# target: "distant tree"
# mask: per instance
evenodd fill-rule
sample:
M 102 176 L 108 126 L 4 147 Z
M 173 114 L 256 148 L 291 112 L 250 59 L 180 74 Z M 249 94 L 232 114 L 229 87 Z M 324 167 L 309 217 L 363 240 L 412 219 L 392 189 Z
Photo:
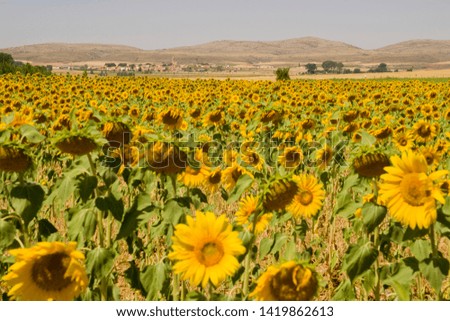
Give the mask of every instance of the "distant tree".
M 325 72 L 327 73 L 334 72 L 335 68 L 336 70 L 337 63 L 335 61 L 327 60 L 322 63 L 322 67 Z
M 6 53 L 0 52 L 0 65 L 10 64 L 14 64 L 14 60 L 12 56 L 11 55 Z
M 127 63 L 120 63 L 119 62 L 118 67 L 126 67 L 127 65 Z
M 278 68 L 275 73 L 276 75 L 276 80 L 290 80 L 290 78 L 289 74 L 290 68 L 286 67 L 288 68 Z
M 377 72 L 388 72 L 387 65 L 386 63 L 380 63 L 376 69 Z
M 354 68 L 353 73 L 361 73 L 361 72 L 360 68 Z
M 317 65 L 313 63 L 309 63 L 305 65 L 305 67 L 307 71 L 308 74 L 315 74 L 315 73 L 317 69 Z
M 115 63 L 105 63 L 105 67 L 109 68 L 113 68 L 117 66 L 116 65 Z
M 335 66 L 337 72 L 340 73 L 341 73 L 344 66 L 345 65 L 341 62 L 337 62 Z

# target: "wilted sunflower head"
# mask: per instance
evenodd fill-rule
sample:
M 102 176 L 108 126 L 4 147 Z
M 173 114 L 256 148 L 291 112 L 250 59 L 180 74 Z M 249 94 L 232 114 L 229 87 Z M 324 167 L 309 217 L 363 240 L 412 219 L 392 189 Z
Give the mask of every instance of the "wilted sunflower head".
M 0 171 L 11 172 L 17 172 L 19 173 L 24 172 L 32 166 L 32 160 L 30 156 L 28 156 L 22 148 L 14 146 L 9 146 L 5 145 L 0 147 Z
M 96 142 L 91 138 L 83 136 L 74 135 L 74 136 L 65 137 L 60 140 L 56 142 L 56 146 L 61 152 L 70 154 L 74 156 L 78 156 L 85 155 L 95 150 L 97 146 Z
M 184 171 L 187 165 L 187 154 L 181 150 L 175 145 L 159 141 L 150 144 L 147 150 L 146 159 L 149 168 L 157 173 L 172 174 L 176 174 Z
M 290 178 L 277 178 L 271 182 L 266 186 L 265 191 L 263 195 L 263 208 L 268 212 L 280 210 L 285 209 L 293 200 L 299 189 L 297 183 L 294 179 Z
M 354 169 L 360 176 L 370 178 L 379 176 L 385 173 L 384 167 L 391 165 L 388 156 L 384 153 L 380 151 L 373 151 L 371 152 L 366 152 L 354 158 L 352 164 Z
M 278 267 L 276 266 L 271 266 L 258 279 L 256 288 L 250 295 L 250 297 L 254 297 L 258 300 L 271 301 L 307 301 L 312 300 L 318 289 L 318 280 L 315 271 L 311 268 L 293 261 L 289 261 Z

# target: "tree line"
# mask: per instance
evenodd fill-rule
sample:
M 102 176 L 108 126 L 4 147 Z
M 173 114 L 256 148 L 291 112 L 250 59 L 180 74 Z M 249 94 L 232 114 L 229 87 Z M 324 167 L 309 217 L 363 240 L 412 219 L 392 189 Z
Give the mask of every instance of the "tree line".
M 0 52 L 0 75 L 5 74 L 12 73 L 16 73 L 18 72 L 24 74 L 35 74 L 37 73 L 45 75 L 51 75 L 52 66 L 35 66 L 28 63 L 24 63 L 19 61 L 15 61 L 11 55 L 6 53 Z
M 348 68 L 344 68 L 344 64 L 342 62 L 338 62 L 330 60 L 326 60 L 321 65 L 323 71 L 319 71 L 317 64 L 313 63 L 309 63 L 305 65 L 306 71 L 308 74 L 325 73 L 334 73 L 338 74 L 345 73 L 343 74 L 354 73 L 361 73 L 361 68 L 355 68 L 352 70 Z M 385 63 L 380 63 L 376 68 L 372 68 L 367 71 L 369 72 L 387 72 L 389 71 Z

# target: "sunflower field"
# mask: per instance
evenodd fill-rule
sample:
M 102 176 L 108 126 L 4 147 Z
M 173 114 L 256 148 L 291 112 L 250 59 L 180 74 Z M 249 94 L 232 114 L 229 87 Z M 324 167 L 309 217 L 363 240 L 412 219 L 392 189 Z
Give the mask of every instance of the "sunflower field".
M 449 170 L 450 122 L 450 80 L 293 80 L 288 81 L 198 80 L 135 77 L 88 77 L 69 75 L 10 75 L 0 76 L 0 293 L 3 300 L 449 300 L 450 218 Z

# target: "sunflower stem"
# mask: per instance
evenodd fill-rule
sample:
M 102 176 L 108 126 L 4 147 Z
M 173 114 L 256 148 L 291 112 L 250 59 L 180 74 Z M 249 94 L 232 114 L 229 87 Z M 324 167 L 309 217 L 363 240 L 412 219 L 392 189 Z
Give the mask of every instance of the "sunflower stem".
M 179 301 L 180 285 L 180 283 L 179 274 L 175 274 L 173 278 L 172 291 L 173 301 Z
M 243 300 L 245 300 L 246 299 L 249 293 L 249 283 L 250 265 L 250 261 L 251 253 L 250 255 L 250 250 L 249 248 L 248 252 L 245 257 L 244 264 L 244 270 L 243 289 L 243 295 L 244 293 Z M 251 243 L 250 246 L 251 248 Z
M 431 224 L 430 227 L 429 233 L 431 245 L 432 250 L 432 254 L 433 258 L 437 258 L 438 254 L 436 243 L 435 236 L 434 224 Z
M 381 280 L 379 271 L 380 265 L 378 251 L 379 243 L 379 230 L 377 226 L 374 231 L 374 241 L 375 247 L 377 250 L 377 257 L 375 263 L 375 271 L 376 283 L 374 291 L 375 301 L 380 301 L 380 300 Z
M 108 210 L 107 220 L 106 229 L 106 237 L 105 235 L 106 242 L 106 246 L 108 249 L 111 245 L 111 237 L 112 229 L 113 219 L 111 214 Z

